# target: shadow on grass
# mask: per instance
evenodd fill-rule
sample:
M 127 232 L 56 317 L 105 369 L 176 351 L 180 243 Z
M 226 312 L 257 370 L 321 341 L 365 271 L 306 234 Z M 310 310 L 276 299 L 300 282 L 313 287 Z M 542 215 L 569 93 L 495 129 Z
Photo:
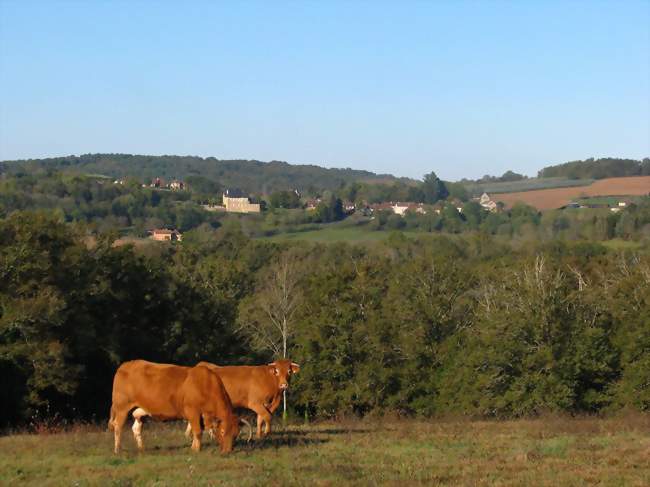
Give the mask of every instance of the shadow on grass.
M 280 435 L 292 435 L 297 437 L 299 436 L 304 437 L 310 435 L 335 435 L 358 434 L 365 434 L 375 432 L 377 430 L 365 429 L 356 429 L 334 428 L 329 428 L 327 429 L 314 429 L 306 431 L 302 430 L 284 430 L 280 429 L 271 432 L 269 436 L 274 437 Z
M 254 451 L 272 449 L 277 449 L 283 447 L 299 447 L 316 445 L 328 443 L 330 439 L 306 437 L 305 432 L 299 432 L 289 431 L 287 432 L 280 432 L 272 433 L 268 436 L 260 440 L 253 439 L 250 443 L 238 442 L 236 449 L 244 451 Z
M 331 440 L 324 438 L 317 438 L 307 437 L 308 432 L 287 431 L 283 432 L 273 432 L 268 436 L 260 440 L 254 439 L 249 442 L 239 439 L 235 445 L 235 452 L 240 451 L 250 452 L 271 449 L 277 449 L 283 447 L 299 447 L 317 445 L 327 443 Z M 153 444 L 149 445 L 145 444 L 145 448 L 143 452 L 133 451 L 127 451 L 131 454 L 161 453 L 168 453 L 186 450 L 190 453 L 190 443 L 184 443 L 160 445 Z M 219 445 L 212 440 L 205 439 L 202 443 L 202 451 L 211 450 L 219 450 Z

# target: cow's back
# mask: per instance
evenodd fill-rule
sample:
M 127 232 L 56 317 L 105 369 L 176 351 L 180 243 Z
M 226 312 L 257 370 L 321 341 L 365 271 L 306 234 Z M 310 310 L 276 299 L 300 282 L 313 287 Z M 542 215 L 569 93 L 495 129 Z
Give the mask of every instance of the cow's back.
M 188 375 L 189 368 L 170 364 L 159 364 L 141 360 L 135 360 L 123 363 L 116 372 L 113 385 L 113 403 L 134 404 L 148 411 L 155 416 L 163 418 L 176 416 L 181 405 L 182 399 L 178 394 Z
M 273 376 L 270 374 L 267 366 L 219 366 L 206 362 L 201 362 L 198 364 L 209 368 L 217 373 L 224 385 L 233 407 L 238 408 L 249 408 L 251 403 L 259 401 L 264 402 L 267 398 L 272 396 L 277 393 L 274 382 Z
M 190 369 L 186 379 L 181 387 L 180 394 L 185 405 L 195 405 L 199 407 L 213 409 L 215 414 L 218 412 L 220 417 L 223 413 L 232 414 L 232 404 L 226 389 L 219 375 L 215 373 L 214 369 L 203 364 L 198 364 L 197 366 Z

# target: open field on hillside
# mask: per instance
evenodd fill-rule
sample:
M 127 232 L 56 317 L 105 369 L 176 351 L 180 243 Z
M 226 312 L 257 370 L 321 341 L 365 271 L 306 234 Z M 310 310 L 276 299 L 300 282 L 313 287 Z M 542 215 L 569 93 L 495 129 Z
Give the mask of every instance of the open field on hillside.
M 519 201 L 543 210 L 559 208 L 578 198 L 596 196 L 638 196 L 650 193 L 650 176 L 640 176 L 638 177 L 612 178 L 599 180 L 588 186 L 580 187 L 560 188 L 512 193 L 497 193 L 489 195 L 495 201 L 501 201 L 509 207 Z
M 507 193 L 528 191 L 545 189 L 584 186 L 588 186 L 595 181 L 592 179 L 571 179 L 563 177 L 551 177 L 549 178 L 532 178 L 515 181 L 501 182 L 471 183 L 464 184 L 465 188 L 470 192 L 472 196 L 480 196 L 483 192 L 494 193 Z
M 419 421 L 411 420 L 375 422 L 369 420 L 288 427 L 259 443 L 239 444 L 231 455 L 222 456 L 211 442 L 198 454 L 191 453 L 180 423 L 161 424 L 149 423 L 145 426 L 145 452 L 137 453 L 129 430 L 125 427 L 125 451 L 118 456 L 112 455 L 112 434 L 95 427 L 80 427 L 70 432 L 50 435 L 14 435 L 0 438 L 0 484 L 52 486 L 65 485 L 260 485 L 275 486 L 298 485 L 511 485 L 532 486 L 619 485 L 650 486 L 650 416 L 636 416 L 618 419 L 547 419 L 495 422 L 477 421 Z

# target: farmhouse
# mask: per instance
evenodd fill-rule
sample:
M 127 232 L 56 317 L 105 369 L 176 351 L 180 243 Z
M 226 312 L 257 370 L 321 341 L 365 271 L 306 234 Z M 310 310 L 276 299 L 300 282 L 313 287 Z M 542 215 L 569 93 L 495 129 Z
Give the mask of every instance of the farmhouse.
M 308 199 L 306 203 L 305 208 L 307 210 L 315 210 L 321 201 L 320 197 L 315 199 Z
M 185 189 L 185 185 L 182 181 L 174 180 L 169 185 L 169 189 L 176 191 Z
M 384 202 L 382 203 L 377 203 L 371 204 L 367 207 L 369 208 L 371 212 L 380 211 L 394 211 L 393 206 L 393 204 L 389 202 Z
M 406 202 L 397 202 L 392 205 L 392 209 L 395 214 L 402 216 L 404 216 L 407 211 L 412 211 L 421 214 L 425 213 L 424 205 L 420 203 Z
M 497 206 L 496 201 L 495 203 L 485 191 L 480 198 L 479 200 L 479 204 L 485 209 L 492 212 L 496 212 L 497 210 Z
M 182 241 L 182 234 L 176 230 L 168 229 L 155 229 L 150 231 L 150 238 L 157 241 Z
M 401 216 L 405 215 L 407 211 L 412 211 L 421 214 L 427 213 L 422 203 L 406 202 L 383 202 L 379 203 L 372 204 L 367 207 L 371 212 L 378 211 L 390 211 L 397 215 Z
M 227 189 L 223 194 L 223 203 L 227 212 L 244 213 L 260 213 L 260 204 L 255 203 L 251 203 L 248 196 L 240 190 L 236 189 Z

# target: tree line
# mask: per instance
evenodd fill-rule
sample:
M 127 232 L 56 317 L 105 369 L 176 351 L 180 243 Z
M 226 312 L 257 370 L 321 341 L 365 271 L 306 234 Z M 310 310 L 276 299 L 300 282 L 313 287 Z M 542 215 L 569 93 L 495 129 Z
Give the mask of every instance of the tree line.
M 299 189 L 305 193 L 337 189 L 349 181 L 391 181 L 399 179 L 389 175 L 381 175 L 362 170 L 333 168 L 329 169 L 313 165 L 293 165 L 280 161 L 265 162 L 254 160 L 221 160 L 213 157 L 179 156 L 166 155 L 158 156 L 123 154 L 86 154 L 78 156 L 72 156 L 16 161 L 0 161 L 0 173 L 13 174 L 47 172 L 63 172 L 77 174 L 96 174 L 109 176 L 113 178 L 131 177 L 141 183 L 149 183 L 155 177 L 186 179 L 190 177 L 200 177 L 216 182 L 223 188 L 234 187 L 243 189 L 251 193 L 270 194 L 275 191 Z
M 601 179 L 615 177 L 644 176 L 650 176 L 650 158 L 645 158 L 641 160 L 613 158 L 602 158 L 598 159 L 591 158 L 583 160 L 573 161 L 562 164 L 545 167 L 539 171 L 538 177 L 542 178 L 557 177 L 565 177 L 571 179 Z
M 42 416 L 103 421 L 107 416 L 113 372 L 122 361 L 136 358 L 185 364 L 206 360 L 222 364 L 262 363 L 281 353 L 285 343 L 290 357 L 302 365 L 288 398 L 293 414 L 320 417 L 393 411 L 408 415 L 462 414 L 477 417 L 511 417 L 533 415 L 546 411 L 601 412 L 627 407 L 646 411 L 650 406 L 650 250 L 646 245 L 633 252 L 614 252 L 596 243 L 554 241 L 511 244 L 482 233 L 466 236 L 431 235 L 409 240 L 397 231 L 386 242 L 370 246 L 299 244 L 275 244 L 247 238 L 237 226 L 222 226 L 205 239 L 201 230 L 188 231 L 182 245 L 115 246 L 111 234 L 88 235 L 86 226 L 67 222 L 53 212 L 17 211 L 0 219 L 0 375 L 3 379 L 0 420 L 4 426 L 20 425 Z M 283 316 L 287 319 L 282 334 L 272 324 Z

